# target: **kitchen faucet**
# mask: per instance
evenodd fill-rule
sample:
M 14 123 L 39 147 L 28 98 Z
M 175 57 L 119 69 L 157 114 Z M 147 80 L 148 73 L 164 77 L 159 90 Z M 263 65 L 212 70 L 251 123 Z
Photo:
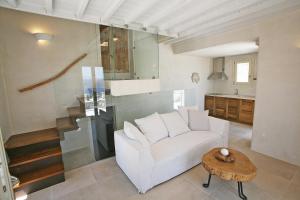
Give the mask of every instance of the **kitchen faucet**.
M 234 95 L 238 95 L 239 93 L 238 89 L 236 89 L 238 88 L 234 89 Z

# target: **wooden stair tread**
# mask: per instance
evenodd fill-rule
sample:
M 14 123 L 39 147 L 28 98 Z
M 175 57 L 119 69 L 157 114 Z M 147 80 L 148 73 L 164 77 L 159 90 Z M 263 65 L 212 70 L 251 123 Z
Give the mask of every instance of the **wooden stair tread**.
M 56 128 L 52 128 L 48 129 L 41 130 L 20 134 L 11 136 L 5 144 L 5 148 L 8 149 L 12 149 L 26 146 L 39 143 L 56 140 L 58 140 L 60 139 Z
M 82 111 L 80 107 L 81 106 L 76 106 L 78 107 L 71 107 L 67 108 L 67 110 L 69 114 L 70 117 L 80 118 L 85 117 L 85 113 L 83 112 Z
M 12 167 L 20 166 L 21 165 L 30 163 L 36 161 L 46 159 L 51 157 L 60 156 L 62 155 L 62 151 L 60 146 L 54 148 L 42 150 L 43 151 L 36 152 L 26 155 L 19 156 L 10 158 L 11 159 L 9 165 L 10 169 Z
M 37 170 L 33 172 L 28 172 L 30 173 L 23 174 L 18 177 L 20 181 L 20 185 L 14 189 L 17 189 L 26 185 L 39 181 L 64 173 L 64 167 L 62 163 L 59 164 L 56 164 L 43 169 Z
M 56 121 L 56 125 L 58 130 L 61 131 L 68 131 L 75 130 L 79 128 L 76 122 L 75 124 L 71 117 L 64 117 L 62 118 L 57 118 Z

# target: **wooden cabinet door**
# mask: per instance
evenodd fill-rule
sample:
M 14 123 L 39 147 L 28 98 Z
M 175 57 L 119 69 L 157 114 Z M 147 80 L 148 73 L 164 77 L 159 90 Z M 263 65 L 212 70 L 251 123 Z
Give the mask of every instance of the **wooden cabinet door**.
M 205 110 L 209 110 L 209 115 L 213 115 L 214 111 L 214 97 L 212 96 L 205 96 Z
M 239 121 L 242 122 L 250 124 L 253 124 L 254 107 L 254 101 L 252 100 L 248 100 L 242 99 L 240 102 L 240 107 L 239 111 L 240 109 L 239 116 Z
M 215 97 L 215 109 L 214 114 L 216 117 L 225 118 L 226 118 L 226 98 L 220 97 Z
M 239 114 L 239 108 L 240 100 L 238 99 L 229 99 L 231 98 L 227 99 L 227 114 L 226 118 L 230 120 L 234 120 L 234 121 L 238 120 Z

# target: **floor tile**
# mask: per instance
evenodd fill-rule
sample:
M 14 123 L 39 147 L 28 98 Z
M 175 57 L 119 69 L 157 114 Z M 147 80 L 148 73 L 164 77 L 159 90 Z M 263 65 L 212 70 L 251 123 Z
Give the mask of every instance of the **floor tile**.
M 29 195 L 29 200 L 105 200 L 195 200 L 234 200 L 238 199 L 237 183 L 233 181 L 225 181 L 213 175 L 211 181 L 209 188 L 203 188 L 202 184 L 208 180 L 208 173 L 200 164 L 168 181 L 156 186 L 144 194 L 138 194 L 137 190 L 120 168 L 116 162 L 115 158 L 108 158 L 68 172 L 66 174 L 66 181 L 64 182 Z M 252 131 L 250 126 L 231 123 L 230 130 L 230 147 L 234 148 L 244 153 L 257 167 L 257 175 L 254 180 L 243 184 L 244 188 L 244 192 L 248 199 L 263 200 L 289 200 L 300 199 L 300 167 L 275 159 L 253 151 L 250 148 Z

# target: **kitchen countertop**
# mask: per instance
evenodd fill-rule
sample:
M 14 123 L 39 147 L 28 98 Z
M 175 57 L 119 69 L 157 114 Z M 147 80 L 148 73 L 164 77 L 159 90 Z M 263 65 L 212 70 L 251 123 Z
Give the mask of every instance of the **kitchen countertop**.
M 244 99 L 251 100 L 255 100 L 255 96 L 244 95 L 240 95 L 226 94 L 213 93 L 209 93 L 205 95 L 207 96 L 211 96 L 222 97 L 229 98 Z

